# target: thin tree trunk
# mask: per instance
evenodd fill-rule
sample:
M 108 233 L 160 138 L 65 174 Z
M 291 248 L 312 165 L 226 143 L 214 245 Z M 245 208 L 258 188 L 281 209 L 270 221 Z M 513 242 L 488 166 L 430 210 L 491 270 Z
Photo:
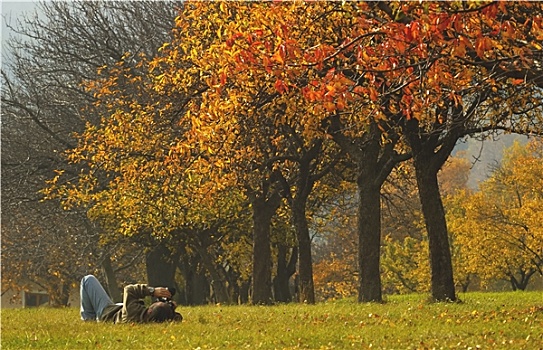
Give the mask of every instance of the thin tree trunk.
M 291 188 L 287 184 L 285 193 L 290 204 L 293 221 L 296 233 L 298 247 L 298 291 L 297 296 L 299 302 L 311 304 L 315 304 L 315 297 L 313 273 L 312 248 L 306 209 L 308 198 L 312 191 L 317 180 L 323 177 L 331 171 L 336 161 L 333 161 L 318 171 L 315 163 L 323 150 L 323 140 L 316 140 L 310 148 L 304 151 L 299 159 L 297 180 L 296 181 L 294 195 L 291 194 Z
M 109 295 L 114 302 L 122 302 L 122 296 L 121 292 L 117 283 L 116 277 L 111 263 L 110 255 L 108 254 L 105 256 L 103 256 L 101 265 L 103 270 L 104 275 L 107 288 Z
M 295 267 L 297 259 L 297 250 L 295 246 L 292 250 L 290 257 L 287 262 L 289 247 L 283 244 L 279 243 L 278 247 L 277 262 L 277 270 L 276 275 L 273 281 L 274 295 L 274 300 L 278 302 L 292 302 L 292 297 L 289 282 L 291 277 L 296 271 Z
M 50 300 L 51 306 L 56 307 L 61 307 L 68 306 L 69 297 L 70 289 L 68 284 L 59 281 L 58 287 L 56 288 L 55 288 L 54 292 L 50 293 Z
M 231 303 L 232 301 L 227 289 L 226 284 L 226 276 L 219 270 L 223 267 L 217 265 L 214 261 L 214 257 L 208 253 L 206 249 L 200 246 L 196 246 L 196 248 L 203 264 L 209 275 L 211 279 L 211 285 L 213 290 L 213 294 L 216 303 Z
M 311 247 L 311 242 L 305 208 L 306 200 L 295 201 L 292 210 L 294 223 L 296 231 L 298 244 L 299 284 L 299 301 L 310 304 L 315 304 L 315 295 L 314 290 Z
M 456 301 L 451 254 L 444 209 L 439 189 L 436 170 L 428 165 L 422 155 L 415 156 L 415 166 L 417 182 L 422 209 L 429 240 L 431 274 L 432 298 L 437 301 Z

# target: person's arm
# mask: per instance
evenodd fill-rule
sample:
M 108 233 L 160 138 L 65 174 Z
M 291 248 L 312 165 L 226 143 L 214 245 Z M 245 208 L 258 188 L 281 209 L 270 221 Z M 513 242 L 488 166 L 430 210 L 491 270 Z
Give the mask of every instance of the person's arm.
M 148 296 L 160 298 L 160 297 L 171 298 L 171 294 L 168 288 L 162 287 L 152 287 L 145 284 L 134 284 L 128 285 L 124 288 L 124 298 L 123 302 L 126 304 L 133 300 L 139 300 L 144 298 Z
M 144 284 L 133 284 L 131 285 L 127 285 L 124 289 L 122 315 L 122 322 L 141 322 L 144 318 L 144 314 L 147 309 L 142 301 L 146 296 L 171 298 L 171 294 L 167 288 L 159 287 L 154 288 Z
M 170 299 L 171 298 L 171 294 L 168 288 L 162 287 L 148 287 L 149 292 L 152 297 L 161 298 L 166 298 Z

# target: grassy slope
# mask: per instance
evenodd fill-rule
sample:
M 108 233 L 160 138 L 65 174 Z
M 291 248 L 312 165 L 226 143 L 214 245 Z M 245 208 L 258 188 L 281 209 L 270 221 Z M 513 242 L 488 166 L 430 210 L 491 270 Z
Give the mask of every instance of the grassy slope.
M 349 300 L 345 300 L 312 305 L 291 304 L 266 307 L 248 306 L 211 306 L 180 308 L 186 320 L 179 324 L 116 325 L 97 323 L 85 323 L 79 320 L 76 308 L 60 309 L 17 309 L 1 310 L 1 349 L 13 349 L 191 349 L 364 349 L 368 348 L 381 349 L 477 349 L 543 349 L 543 292 L 506 293 L 470 293 L 461 295 L 462 303 L 449 304 L 441 303 L 427 303 L 423 295 L 391 296 L 386 304 L 359 304 Z

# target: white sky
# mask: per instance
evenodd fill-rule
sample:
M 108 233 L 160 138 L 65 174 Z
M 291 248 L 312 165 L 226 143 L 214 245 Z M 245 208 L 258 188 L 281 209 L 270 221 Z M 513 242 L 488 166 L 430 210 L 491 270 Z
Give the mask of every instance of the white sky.
M 7 39 L 11 33 L 7 25 L 8 24 L 14 25 L 17 23 L 17 19 L 21 17 L 25 12 L 30 13 L 34 11 L 37 1 L 26 0 L 18 1 L 5 1 L 1 0 L 1 15 L 2 24 L 1 31 L 2 57 L 4 53 L 4 44 Z

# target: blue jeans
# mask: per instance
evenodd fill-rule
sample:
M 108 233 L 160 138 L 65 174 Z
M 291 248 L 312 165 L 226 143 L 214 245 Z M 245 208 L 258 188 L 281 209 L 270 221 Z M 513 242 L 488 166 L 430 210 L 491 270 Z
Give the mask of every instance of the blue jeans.
M 82 278 L 80 286 L 81 318 L 84 321 L 94 320 L 99 321 L 105 307 L 113 303 L 101 284 L 94 275 L 88 275 Z

